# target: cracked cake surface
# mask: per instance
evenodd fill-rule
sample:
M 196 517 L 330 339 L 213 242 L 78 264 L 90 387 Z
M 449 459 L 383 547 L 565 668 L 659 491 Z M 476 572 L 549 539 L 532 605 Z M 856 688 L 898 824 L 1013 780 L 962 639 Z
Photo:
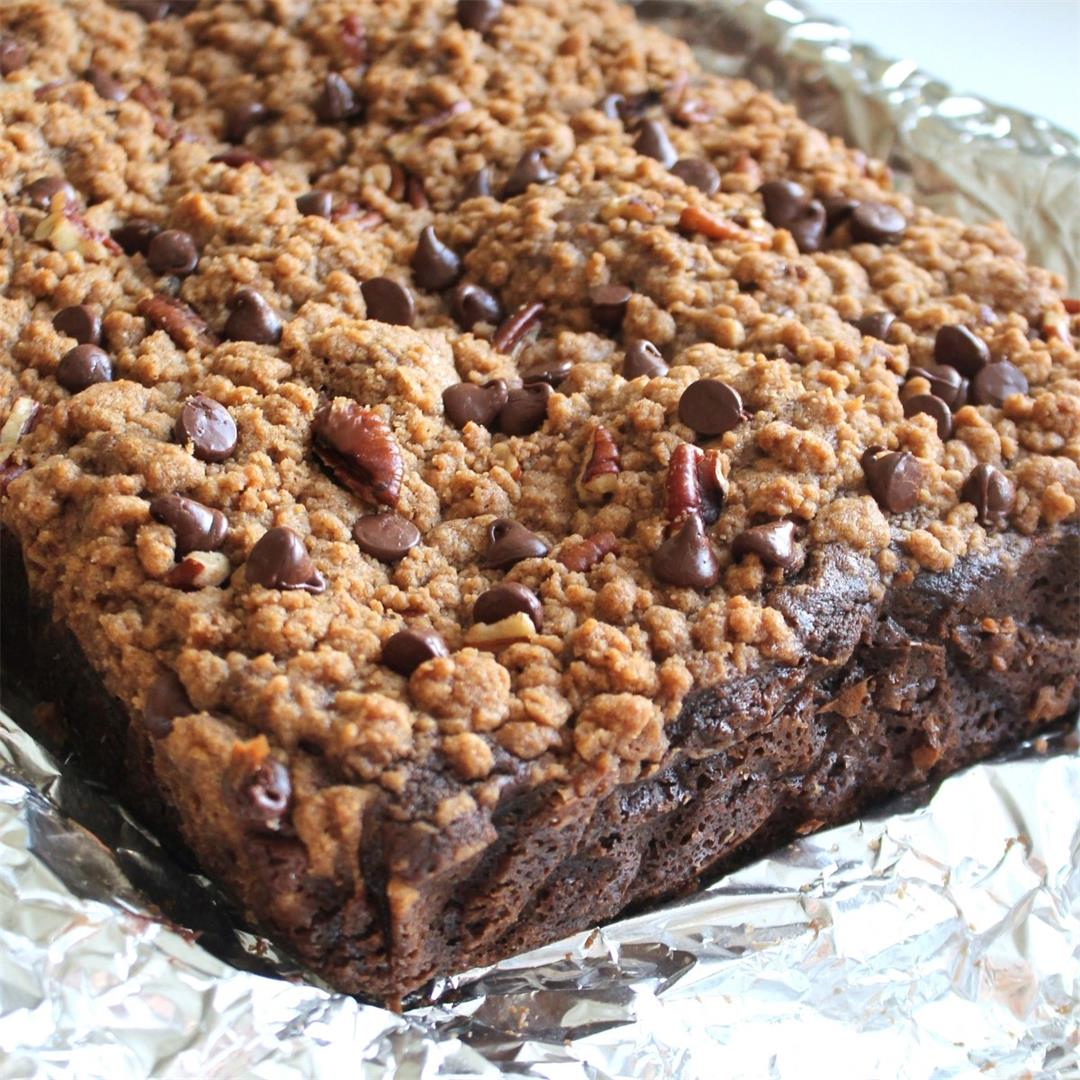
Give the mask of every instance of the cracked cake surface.
M 341 988 L 387 995 L 687 887 L 734 856 L 850 813 L 869 798 L 937 775 L 1064 714 L 1076 701 L 1075 567 L 1080 468 L 1078 307 L 1003 228 L 940 217 L 891 189 L 887 168 L 813 129 L 752 84 L 702 74 L 687 48 L 608 1 L 247 0 L 213 3 L 14 0 L 1 7 L 0 470 L 3 524 L 48 637 L 100 684 L 102 713 L 73 721 L 77 742 L 116 723 L 109 754 L 240 903 Z M 530 919 L 560 887 L 581 899 L 575 912 Z M 837 760 L 863 782 L 837 784 Z

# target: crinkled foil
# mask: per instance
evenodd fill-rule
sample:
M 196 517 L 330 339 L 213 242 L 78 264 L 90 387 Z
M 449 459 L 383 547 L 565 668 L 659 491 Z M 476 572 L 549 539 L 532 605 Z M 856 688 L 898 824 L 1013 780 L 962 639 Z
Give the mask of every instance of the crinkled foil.
M 979 766 L 856 823 L 805 838 L 687 900 L 443 982 L 401 1015 L 328 991 L 235 922 L 211 884 L 174 861 L 105 795 L 56 762 L 16 723 L 0 712 L 0 1079 L 171 1077 L 399 1077 L 403 1080 L 504 1075 L 569 1080 L 747 1077 L 1080 1077 L 1080 761 L 1075 734 L 1041 741 L 1007 761 Z M 852 46 L 846 32 L 781 0 L 733 0 L 725 3 L 641 3 L 642 14 L 692 41 L 708 68 L 751 78 L 796 101 L 806 118 L 889 161 L 901 182 L 934 207 L 970 218 L 1000 217 L 1026 241 L 1032 257 L 1080 282 L 1079 149 L 1075 139 L 1047 123 L 970 98 L 958 98 L 914 67 Z M 168 903 L 172 923 L 148 899 Z

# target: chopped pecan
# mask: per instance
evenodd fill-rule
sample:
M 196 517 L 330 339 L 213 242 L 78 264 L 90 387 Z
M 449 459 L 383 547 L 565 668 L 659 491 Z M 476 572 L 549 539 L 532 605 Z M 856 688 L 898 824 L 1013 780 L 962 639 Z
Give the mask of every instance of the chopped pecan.
M 701 503 L 700 510 L 704 522 L 708 525 L 718 520 L 728 492 L 728 482 L 725 472 L 725 460 L 719 451 L 711 449 L 705 451 L 698 460 L 697 471 Z
M 702 235 L 710 239 L 727 241 L 746 240 L 750 238 L 750 234 L 731 220 L 696 206 L 686 206 L 680 215 L 679 228 L 685 232 Z
M 191 551 L 166 573 L 163 580 L 167 585 L 185 590 L 194 590 L 221 585 L 231 575 L 231 565 L 227 556 L 220 552 Z
M 469 628 L 465 636 L 465 644 L 482 649 L 500 649 L 513 643 L 530 639 L 536 636 L 537 630 L 532 619 L 524 611 L 517 611 L 494 623 L 486 623 L 478 622 Z
M 1062 301 L 1066 312 L 1071 315 L 1080 314 L 1080 299 L 1067 298 Z
M 723 458 L 719 451 L 711 450 L 705 452 L 689 443 L 682 443 L 674 449 L 669 463 L 666 484 L 668 522 L 673 525 L 692 512 L 699 513 L 706 525 L 714 523 L 719 517 L 728 489 L 728 483 L 724 471 Z
M 611 531 L 601 531 L 579 541 L 567 543 L 559 554 L 559 559 L 569 570 L 583 572 L 588 570 L 610 553 L 618 550 L 618 540 Z
M 162 294 L 156 294 L 139 301 L 138 312 L 149 320 L 156 328 L 164 331 L 180 348 L 187 349 L 193 348 L 204 349 L 212 348 L 217 342 L 216 336 L 196 312 L 181 300 Z
M 130 97 L 143 106 L 151 113 L 155 134 L 162 138 L 172 139 L 176 133 L 176 125 L 172 120 L 163 114 L 163 96 L 148 83 L 142 82 L 131 91 Z
M 317 411 L 313 425 L 314 451 L 340 484 L 361 497 L 393 506 L 398 502 L 403 474 L 403 462 L 400 450 L 386 422 L 375 412 L 344 398 L 337 398 Z
M 401 201 L 405 194 L 406 186 L 406 174 L 404 169 L 397 163 L 390 164 L 390 181 L 389 185 L 386 189 L 386 194 L 392 199 L 396 201 Z
M 492 340 L 492 347 L 498 352 L 511 353 L 533 326 L 539 321 L 545 306 L 541 301 L 523 305 L 513 312 L 498 328 Z
M 31 398 L 23 396 L 16 399 L 4 424 L 0 431 L 0 459 L 4 458 L 14 447 L 23 435 L 31 431 L 40 411 L 40 405 Z
M 89 225 L 76 208 L 70 202 L 64 201 L 62 207 L 54 202 L 54 208 L 38 223 L 33 235 L 34 240 L 47 242 L 57 251 L 62 253 L 77 250 L 87 259 L 102 255 L 101 248 L 112 254 L 122 254 L 122 249 L 108 234 Z
M 406 174 L 405 187 L 405 199 L 414 210 L 428 209 L 429 205 L 422 180 L 411 174 Z
M 609 431 L 601 424 L 593 429 L 576 483 L 576 489 L 580 499 L 601 498 L 611 494 L 616 488 L 620 456 L 618 447 Z

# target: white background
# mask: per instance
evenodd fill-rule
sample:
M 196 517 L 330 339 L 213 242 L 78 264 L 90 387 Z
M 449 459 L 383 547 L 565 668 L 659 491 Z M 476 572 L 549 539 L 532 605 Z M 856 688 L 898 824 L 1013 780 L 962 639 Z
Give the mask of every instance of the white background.
M 927 72 L 942 79 L 958 92 L 966 92 L 1041 115 L 1080 136 L 1080 0 L 810 0 L 813 10 L 841 22 L 853 31 L 853 40 L 870 44 L 887 56 L 914 60 Z

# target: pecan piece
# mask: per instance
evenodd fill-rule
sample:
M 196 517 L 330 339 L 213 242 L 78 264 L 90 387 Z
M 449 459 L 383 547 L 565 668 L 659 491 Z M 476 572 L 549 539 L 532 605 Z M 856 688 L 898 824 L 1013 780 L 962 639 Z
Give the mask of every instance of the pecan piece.
M 566 543 L 558 558 L 569 570 L 583 572 L 589 570 L 609 553 L 617 551 L 619 542 L 611 531 L 601 531 L 579 541 Z
M 679 222 L 679 229 L 684 232 L 701 235 L 711 239 L 728 241 L 745 240 L 750 238 L 750 234 L 730 220 L 696 206 L 686 206 L 680 215 Z
M 6 456 L 15 446 L 22 436 L 31 431 L 40 411 L 40 405 L 30 397 L 23 396 L 16 399 L 6 420 L 0 430 L 0 458 Z
M 395 506 L 399 498 L 403 473 L 403 462 L 400 450 L 386 422 L 375 412 L 345 398 L 336 398 L 316 412 L 313 428 L 315 453 L 339 483 L 358 496 L 390 506 Z
M 666 504 L 668 522 L 673 525 L 692 512 L 700 514 L 705 525 L 711 525 L 718 519 L 727 494 L 728 485 L 724 470 L 723 458 L 719 451 L 711 450 L 705 452 L 689 443 L 680 443 L 670 457 L 666 482 Z
M 196 312 L 181 300 L 162 294 L 155 294 L 139 301 L 138 312 L 150 321 L 156 328 L 164 331 L 180 348 L 187 349 L 193 348 L 208 349 L 217 344 L 216 336 Z
M 122 249 L 110 235 L 89 225 L 76 208 L 66 200 L 62 205 L 51 210 L 37 225 L 33 234 L 33 240 L 48 242 L 56 252 L 65 253 L 76 250 L 86 258 L 93 258 L 102 254 L 101 249 L 110 254 L 122 254 Z
M 166 573 L 163 579 L 166 585 L 185 590 L 195 590 L 222 585 L 231 574 L 231 565 L 227 556 L 220 552 L 191 551 Z
M 521 306 L 506 319 L 498 328 L 491 343 L 496 352 L 511 353 L 533 326 L 539 321 L 545 306 L 542 302 L 533 302 Z
M 718 520 L 728 492 L 728 481 L 725 474 L 726 462 L 719 450 L 711 449 L 705 451 L 697 462 L 697 474 L 701 504 L 700 511 L 705 525 L 711 525 Z
M 618 478 L 620 456 L 618 447 L 609 431 L 601 424 L 594 428 L 576 483 L 576 490 L 583 502 L 593 498 L 602 498 L 614 492 Z

